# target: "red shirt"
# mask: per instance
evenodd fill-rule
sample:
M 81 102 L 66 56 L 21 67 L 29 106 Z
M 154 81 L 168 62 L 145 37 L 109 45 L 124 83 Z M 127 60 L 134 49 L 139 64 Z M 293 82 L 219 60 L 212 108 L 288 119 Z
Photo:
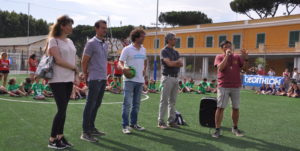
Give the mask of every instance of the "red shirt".
M 111 64 L 107 63 L 107 75 L 111 75 L 112 73 L 112 69 Z
M 10 64 L 9 60 L 0 59 L 0 71 L 8 71 L 9 69 L 9 64 Z
M 82 88 L 86 86 L 87 85 L 83 82 L 80 82 L 79 86 L 78 87 L 82 89 Z
M 108 79 L 106 83 L 107 86 L 109 86 L 112 81 L 113 83 L 113 79 Z
M 263 70 L 258 70 L 257 73 L 259 75 L 265 75 L 265 71 L 262 69 Z
M 114 61 L 114 74 L 123 74 L 122 70 L 118 68 L 118 62 L 120 61 Z
M 28 64 L 29 62 L 29 71 L 31 71 L 35 72 L 37 68 L 37 60 L 31 59 L 30 57 Z
M 244 63 L 244 60 L 239 56 L 241 55 L 232 54 L 234 55 L 229 56 L 228 61 L 223 71 L 217 71 L 218 82 L 218 86 L 220 87 L 227 88 L 237 88 L 241 87 L 241 79 L 240 72 L 242 67 Z M 216 56 L 214 64 L 216 68 L 221 62 L 222 62 L 225 57 L 225 56 L 223 53 L 222 55 L 218 55 Z

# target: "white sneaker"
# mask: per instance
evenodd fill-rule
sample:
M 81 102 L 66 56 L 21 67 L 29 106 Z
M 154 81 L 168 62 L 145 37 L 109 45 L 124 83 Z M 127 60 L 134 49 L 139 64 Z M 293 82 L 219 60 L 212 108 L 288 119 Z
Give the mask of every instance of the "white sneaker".
M 242 137 L 245 135 L 238 129 L 236 129 L 232 128 L 232 132 L 235 136 Z
M 125 134 L 131 134 L 131 130 L 130 132 L 131 128 L 128 126 L 126 126 L 126 127 L 122 129 L 122 132 Z

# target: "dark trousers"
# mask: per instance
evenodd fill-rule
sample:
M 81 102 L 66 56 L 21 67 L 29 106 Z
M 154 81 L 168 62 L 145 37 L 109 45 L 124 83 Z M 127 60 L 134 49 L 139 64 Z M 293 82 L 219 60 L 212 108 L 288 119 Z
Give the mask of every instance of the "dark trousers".
M 66 117 L 66 112 L 68 104 L 73 87 L 73 83 L 71 82 L 63 82 L 61 83 L 50 83 L 50 86 L 53 92 L 53 93 L 57 107 L 57 112 L 54 118 L 52 126 L 51 137 L 55 137 L 54 138 L 58 135 L 63 134 L 65 121 Z
M 88 82 L 88 86 L 89 90 L 86 103 L 83 114 L 83 122 L 82 124 L 84 133 L 90 133 L 95 127 L 95 121 L 98 110 L 101 105 L 103 96 L 105 91 L 106 84 L 106 80 L 92 80 Z

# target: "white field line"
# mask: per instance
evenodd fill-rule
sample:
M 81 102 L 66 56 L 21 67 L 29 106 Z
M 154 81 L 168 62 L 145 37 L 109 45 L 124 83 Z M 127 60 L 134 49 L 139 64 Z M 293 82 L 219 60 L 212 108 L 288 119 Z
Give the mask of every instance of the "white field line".
M 55 102 L 50 102 L 34 101 L 30 101 L 18 100 L 10 99 L 0 98 L 0 100 L 6 101 L 9 102 L 15 102 L 24 103 L 28 103 L 43 104 L 55 104 Z M 105 103 L 101 103 L 104 104 L 121 104 L 124 102 L 107 102 Z M 86 102 L 74 103 L 76 102 L 72 102 L 68 104 L 82 105 L 86 104 Z M 149 99 L 149 96 L 148 95 L 144 95 L 145 97 L 146 98 L 142 98 L 141 101 L 145 101 Z

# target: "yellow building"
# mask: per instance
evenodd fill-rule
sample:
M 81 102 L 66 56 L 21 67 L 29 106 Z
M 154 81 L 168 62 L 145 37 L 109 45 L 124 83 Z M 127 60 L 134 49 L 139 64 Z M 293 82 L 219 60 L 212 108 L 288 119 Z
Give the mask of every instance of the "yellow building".
M 180 53 L 184 61 L 184 66 L 181 71 L 181 75 L 185 77 L 204 78 L 202 77 L 215 78 L 216 69 L 213 66 L 214 59 L 216 55 L 221 53 L 221 49 L 218 47 L 220 42 L 226 39 L 232 42 L 235 53 L 239 53 L 239 50 L 243 48 L 249 50 L 250 60 L 250 64 L 254 65 L 256 58 L 261 57 L 267 59 L 266 72 L 270 66 L 274 68 L 276 73 L 280 77 L 285 67 L 291 70 L 294 66 L 300 68 L 300 15 L 292 15 L 290 16 L 285 16 L 272 18 L 252 20 L 239 21 L 220 23 L 206 24 L 186 26 L 170 28 L 163 28 L 158 30 L 156 39 L 156 30 L 146 30 L 147 35 L 144 44 L 150 59 L 149 63 L 151 64 L 155 55 L 159 55 L 160 51 L 165 45 L 164 36 L 169 32 L 175 33 L 177 38 L 176 48 Z

